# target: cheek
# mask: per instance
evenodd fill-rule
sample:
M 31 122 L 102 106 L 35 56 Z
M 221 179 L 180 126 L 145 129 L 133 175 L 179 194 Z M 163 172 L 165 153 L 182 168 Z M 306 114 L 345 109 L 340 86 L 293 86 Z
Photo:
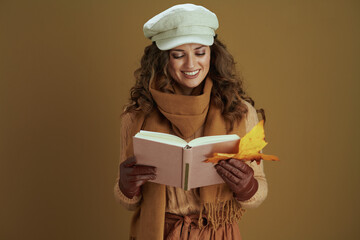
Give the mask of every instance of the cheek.
M 206 74 L 209 70 L 210 66 L 210 56 L 209 56 L 205 58 L 204 58 L 202 62 L 201 63 L 202 65 L 206 71 Z
M 180 73 L 179 74 L 180 69 L 179 71 L 180 68 L 180 64 L 175 64 L 174 62 L 170 61 L 168 67 L 168 71 L 171 77 L 176 80 L 176 79 L 180 78 L 178 77 Z
M 173 78 L 174 78 L 174 72 L 173 68 L 169 62 L 169 64 L 167 70 L 168 70 L 168 74 Z
M 180 68 L 172 61 L 170 61 L 168 66 L 168 70 L 171 76 L 173 77 L 178 73 L 176 73 L 178 68 Z

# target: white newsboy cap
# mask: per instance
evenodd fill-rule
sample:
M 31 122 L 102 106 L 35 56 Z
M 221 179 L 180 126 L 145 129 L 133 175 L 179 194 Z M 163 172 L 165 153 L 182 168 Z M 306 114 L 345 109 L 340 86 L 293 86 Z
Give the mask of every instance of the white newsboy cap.
M 145 23 L 143 29 L 145 37 L 146 37 L 156 42 L 157 47 L 161 50 L 168 50 L 177 46 L 188 43 L 196 43 L 209 46 L 213 44 L 214 40 L 215 32 L 219 25 L 217 17 L 215 14 L 204 7 L 192 4 L 179 4 L 181 5 L 176 5 L 160 13 L 149 20 Z

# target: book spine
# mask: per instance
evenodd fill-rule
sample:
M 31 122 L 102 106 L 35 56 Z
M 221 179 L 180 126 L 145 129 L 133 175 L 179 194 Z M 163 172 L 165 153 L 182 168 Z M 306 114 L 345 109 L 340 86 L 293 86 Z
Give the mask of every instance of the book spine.
M 188 190 L 190 190 L 189 185 L 190 187 L 190 170 L 192 158 L 192 148 L 188 145 L 183 148 L 183 184 L 182 188 L 187 191 Z

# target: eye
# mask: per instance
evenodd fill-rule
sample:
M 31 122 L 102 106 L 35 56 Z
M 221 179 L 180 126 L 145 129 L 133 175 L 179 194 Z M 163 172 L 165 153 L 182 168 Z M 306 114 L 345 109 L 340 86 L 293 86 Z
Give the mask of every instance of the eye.
M 172 55 L 173 58 L 176 59 L 182 58 L 184 55 Z
M 201 56 L 205 55 L 205 52 L 200 52 L 202 53 L 196 53 L 197 56 Z

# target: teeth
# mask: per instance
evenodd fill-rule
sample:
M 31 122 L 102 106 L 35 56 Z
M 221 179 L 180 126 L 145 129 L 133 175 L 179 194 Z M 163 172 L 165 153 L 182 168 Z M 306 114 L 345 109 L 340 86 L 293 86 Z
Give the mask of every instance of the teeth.
M 200 71 L 198 70 L 191 72 L 183 72 L 187 75 L 191 75 L 191 76 L 195 75 Z

